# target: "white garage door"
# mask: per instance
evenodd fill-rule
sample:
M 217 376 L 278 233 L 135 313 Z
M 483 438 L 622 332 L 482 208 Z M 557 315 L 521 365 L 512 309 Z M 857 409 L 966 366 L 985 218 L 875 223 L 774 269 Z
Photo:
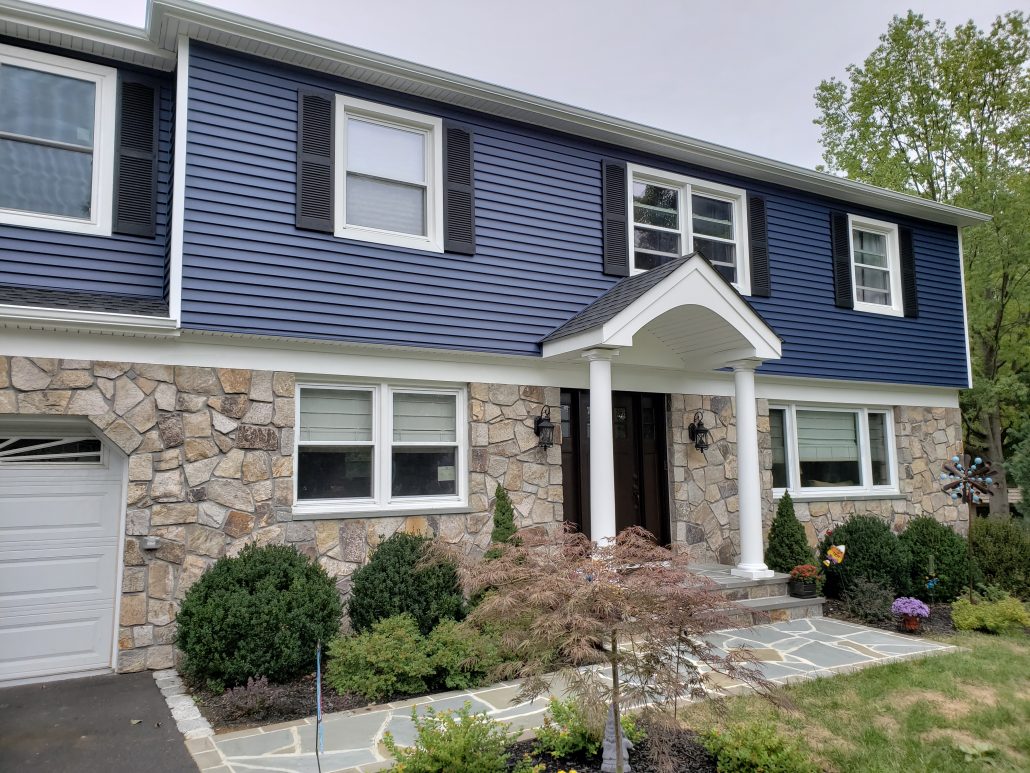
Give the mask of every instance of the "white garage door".
M 25 680 L 111 667 L 121 518 L 122 476 L 120 460 L 90 436 L 19 431 L 0 432 L 0 680 Z

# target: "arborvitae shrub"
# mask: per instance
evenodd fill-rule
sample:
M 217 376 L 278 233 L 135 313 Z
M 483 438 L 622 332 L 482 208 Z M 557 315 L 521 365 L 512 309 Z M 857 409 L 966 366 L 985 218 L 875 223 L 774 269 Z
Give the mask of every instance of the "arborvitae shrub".
M 275 683 L 314 671 L 316 644 L 328 642 L 338 632 L 342 611 L 340 599 L 334 580 L 316 563 L 289 546 L 274 545 L 259 547 L 249 545 L 238 556 L 221 558 L 187 591 L 177 618 L 176 644 L 183 655 L 181 670 L 187 676 L 216 688 L 246 684 L 249 678 L 265 677 Z
M 964 586 L 969 582 L 969 564 L 966 540 L 949 527 L 928 516 L 921 516 L 910 521 L 899 539 L 904 549 L 909 553 L 910 561 L 911 594 L 925 601 L 950 602 L 960 595 Z M 933 572 L 938 580 L 932 589 L 927 587 L 931 569 L 931 555 Z
M 768 545 L 765 556 L 767 565 L 775 571 L 789 573 L 795 566 L 814 563 L 814 552 L 808 543 L 804 528 L 796 517 L 792 500 L 789 493 L 784 493 L 778 504 L 769 532 Z
M 491 534 L 491 542 L 493 546 L 486 553 L 487 558 L 496 558 L 500 551 L 498 545 L 509 542 L 517 531 L 514 515 L 514 509 L 509 494 L 499 483 L 495 490 L 495 496 L 493 516 L 493 528 Z
M 398 615 L 407 614 L 412 616 L 423 634 L 428 634 L 441 619 L 462 619 L 466 611 L 455 564 L 444 560 L 424 561 L 430 540 L 426 537 L 398 532 L 383 542 L 373 552 L 368 563 L 352 575 L 352 590 L 348 608 L 351 625 L 358 632 L 369 630 L 376 622 Z
M 976 566 L 978 576 L 982 577 L 984 582 L 1000 586 L 1013 595 L 1024 600 L 1030 600 L 1030 527 L 1020 519 L 1007 516 L 993 516 L 972 519 L 970 540 L 971 557 Z
M 820 544 L 820 561 L 824 558 L 828 546 L 842 544 L 847 548 L 843 564 L 824 567 L 825 581 L 824 594 L 838 599 L 846 585 L 860 577 L 885 585 L 897 595 L 907 595 L 910 584 L 910 558 L 905 548 L 887 524 L 875 516 L 856 515 L 825 535 Z

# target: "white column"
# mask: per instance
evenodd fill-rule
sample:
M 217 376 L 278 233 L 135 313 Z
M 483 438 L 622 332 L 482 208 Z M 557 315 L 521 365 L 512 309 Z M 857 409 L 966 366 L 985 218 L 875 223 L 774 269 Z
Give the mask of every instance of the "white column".
M 761 487 L 755 382 L 755 369 L 759 363 L 754 361 L 732 362 L 735 390 L 740 542 L 741 546 L 740 563 L 730 572 L 734 575 L 754 579 L 773 576 L 773 572 L 764 563 L 761 502 Z
M 619 351 L 611 349 L 594 349 L 583 352 L 583 357 L 589 361 L 590 413 L 590 526 L 591 538 L 598 543 L 614 538 L 616 534 L 613 430 L 611 360 Z

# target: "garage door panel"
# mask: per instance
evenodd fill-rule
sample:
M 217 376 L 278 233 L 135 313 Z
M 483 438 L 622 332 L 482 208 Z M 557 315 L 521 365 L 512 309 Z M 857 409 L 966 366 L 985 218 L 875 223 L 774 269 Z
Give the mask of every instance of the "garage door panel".
M 110 605 L 115 596 L 116 584 L 117 547 L 111 544 L 94 546 L 73 544 L 32 550 L 0 551 L 0 614 L 17 607 L 45 605 L 61 606 L 71 603 L 103 603 Z
M 95 539 L 103 537 L 117 537 L 119 518 L 111 513 L 118 513 L 119 487 L 109 482 L 100 481 L 96 483 L 83 482 L 65 483 L 60 490 L 54 490 L 58 484 L 32 485 L 0 483 L 0 538 L 6 544 L 26 540 L 40 540 Z M 11 474 L 5 469 L 3 478 Z
M 108 667 L 111 660 L 111 632 L 113 625 L 113 612 L 109 607 L 99 606 L 57 611 L 50 609 L 4 615 L 0 623 L 0 679 L 27 678 L 65 672 Z

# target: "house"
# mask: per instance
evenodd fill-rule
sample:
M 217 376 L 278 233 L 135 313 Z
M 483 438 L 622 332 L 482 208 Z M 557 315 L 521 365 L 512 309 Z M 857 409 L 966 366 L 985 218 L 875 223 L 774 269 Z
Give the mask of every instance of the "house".
M 341 589 L 377 541 L 399 529 L 428 531 L 472 551 L 488 545 L 494 487 L 509 490 L 522 525 L 549 529 L 571 521 L 598 540 L 638 523 L 702 562 L 722 562 L 747 579 L 767 576 L 762 539 L 778 495 L 789 490 L 812 541 L 853 512 L 873 512 L 898 525 L 924 512 L 963 530 L 967 516 L 937 485 L 941 462 L 962 450 L 957 391 L 969 385 L 960 228 L 985 220 L 980 214 L 829 176 L 338 44 L 183 0 L 152 0 L 144 30 L 9 0 L 2 0 L 0 22 L 0 679 L 16 682 L 113 668 L 130 671 L 171 665 L 176 608 L 185 591 L 216 558 L 249 544 L 292 543 L 340 578 Z

